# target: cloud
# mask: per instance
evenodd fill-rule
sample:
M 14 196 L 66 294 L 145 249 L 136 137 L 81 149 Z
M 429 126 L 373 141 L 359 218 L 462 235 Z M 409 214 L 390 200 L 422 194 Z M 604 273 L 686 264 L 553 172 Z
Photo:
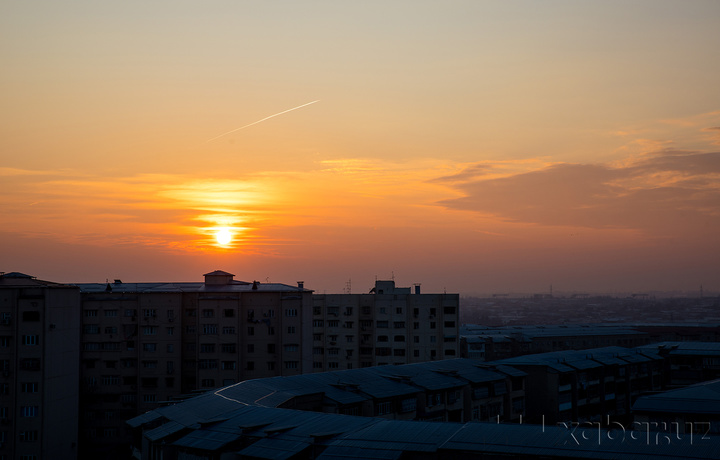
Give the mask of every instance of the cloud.
M 655 235 L 680 234 L 693 226 L 720 229 L 720 152 L 708 153 L 665 153 L 636 160 L 624 166 L 614 167 L 607 164 L 558 164 L 536 170 L 493 179 L 478 179 L 453 186 L 465 196 L 439 201 L 442 206 L 493 215 L 506 221 L 555 226 L 638 229 Z

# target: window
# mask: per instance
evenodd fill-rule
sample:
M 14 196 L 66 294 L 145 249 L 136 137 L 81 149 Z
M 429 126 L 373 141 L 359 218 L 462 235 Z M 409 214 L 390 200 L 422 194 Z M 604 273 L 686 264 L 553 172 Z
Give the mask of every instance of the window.
M 299 362 L 297 361 L 285 361 L 285 368 L 288 369 L 297 369 L 298 367 Z
M 204 324 L 203 327 L 203 334 L 210 335 L 216 335 L 218 332 L 218 326 L 215 324 Z
M 222 361 L 222 370 L 235 370 L 236 368 L 236 362 L 234 361 Z
M 235 315 L 235 311 L 232 309 L 225 309 L 223 312 L 224 316 L 227 317 L 234 317 Z
M 148 403 L 152 403 L 156 402 L 157 398 L 157 396 L 153 394 L 146 394 L 144 395 L 143 396 L 143 402 Z
M 155 352 L 157 348 L 157 344 L 153 343 L 144 343 L 143 346 L 143 351 L 148 352 Z
M 343 326 L 345 328 L 353 328 L 354 322 L 350 321 L 346 321 Z
M 202 379 L 201 382 L 201 386 L 204 387 L 213 387 L 215 386 L 215 382 L 214 379 Z
M 187 316 L 191 317 L 195 317 L 197 316 L 197 312 L 196 309 L 186 309 L 185 312 Z
M 218 361 L 213 359 L 202 359 L 198 361 L 198 365 L 199 369 L 217 369 L 218 367 Z
M 86 317 L 97 317 L 98 315 L 98 310 L 96 309 L 92 309 L 94 310 L 85 310 L 84 315 Z
M 189 325 L 187 326 L 186 327 L 186 333 L 189 334 L 195 334 L 196 332 L 196 327 L 194 326 Z
M 157 312 L 156 309 L 143 309 L 143 316 L 146 318 L 153 318 L 157 316 Z
M 235 353 L 236 351 L 236 344 L 234 343 L 225 343 L 221 345 L 222 352 L 225 353 Z
M 200 347 L 200 352 L 203 353 L 214 353 L 215 351 L 215 344 L 201 344 Z
M 388 336 L 384 336 L 378 336 L 377 339 L 378 342 L 388 342 L 389 339 Z
M 222 329 L 223 334 L 230 335 L 235 335 L 236 333 L 236 328 L 234 327 L 223 327 L 223 331 Z
M 430 342 L 432 343 L 436 343 L 437 339 L 437 337 L 435 336 L 430 336 Z
M 413 328 L 416 330 L 420 328 L 420 323 L 418 322 L 414 322 L 413 324 Z
M 118 310 L 116 309 L 112 309 L 114 310 L 105 310 L 104 312 L 104 316 L 107 317 L 117 317 L 118 315 Z
M 156 335 L 157 333 L 158 327 L 156 326 L 144 326 L 143 329 L 143 334 L 146 335 Z
M 394 328 L 397 329 L 401 328 L 405 328 L 405 322 L 394 322 Z
M 362 314 L 367 315 L 371 314 L 371 307 L 367 306 L 363 306 L 362 309 Z
M 388 328 L 388 321 L 377 321 L 377 328 Z
M 250 371 L 254 370 L 254 363 L 253 361 L 250 361 L 246 362 L 246 370 L 250 370 Z
M 443 341 L 446 343 L 454 343 L 457 341 L 456 337 L 452 336 L 445 336 Z
M 323 320 L 313 320 L 313 327 L 323 327 L 324 323 Z
M 313 354 L 316 355 L 323 355 L 324 353 L 324 348 L 322 347 L 314 347 L 313 350 Z
M 113 428 L 104 428 L 103 431 L 103 437 L 108 438 L 117 436 L 117 428 Z
M 255 344 L 247 344 L 246 348 L 248 353 L 254 353 L 255 350 L 254 345 Z
M 267 347 L 267 352 L 273 354 L 271 353 L 275 353 L 275 344 L 268 344 Z
M 98 325 L 84 325 L 83 328 L 83 333 L 86 334 L 97 334 L 101 331 Z
M 323 367 L 323 363 L 321 362 L 316 361 L 314 362 L 313 363 L 313 369 L 322 369 Z
M 24 417 L 37 417 L 39 410 L 38 406 L 22 406 L 21 409 L 21 416 Z
M 379 313 L 382 314 L 386 314 L 386 308 L 384 307 L 380 307 L 379 309 Z
M 211 309 L 203 309 L 202 312 L 202 317 L 205 318 L 210 318 L 214 317 L 214 311 Z
M 273 326 L 269 326 L 268 329 L 268 335 L 274 335 L 275 333 L 275 328 Z
M 402 314 L 403 312 L 403 308 L 401 307 L 396 307 L 396 314 Z
M 267 369 L 270 371 L 274 371 L 275 369 L 275 362 L 270 361 L 268 362 L 267 363 Z
M 136 315 L 136 309 L 125 309 L 124 312 L 124 316 L 127 317 L 135 317 Z
M 249 336 L 253 336 L 255 331 L 254 332 L 254 328 L 253 326 L 249 326 L 248 329 L 248 334 Z
M 315 306 L 317 307 L 313 307 L 313 315 L 321 315 L 322 313 L 322 307 Z
M 291 309 L 286 309 L 286 316 L 289 317 L 296 317 L 298 312 L 296 308 L 289 308 Z
M 444 350 L 444 355 L 447 356 L 454 356 L 456 355 L 456 351 L 453 349 L 448 349 Z
M 338 355 L 339 353 L 339 348 L 328 348 L 328 355 Z
M 295 352 L 299 351 L 299 345 L 295 344 L 288 344 L 284 346 L 284 351 L 287 352 Z
M 316 341 L 322 341 L 323 335 L 322 333 L 316 333 L 314 334 L 313 335 L 313 340 Z
M 393 351 L 393 355 L 397 357 L 402 357 L 406 355 L 406 350 L 404 349 L 394 349 Z
M 107 334 L 117 334 L 117 327 L 113 326 L 107 326 L 106 328 L 105 326 L 104 332 Z
M 10 345 L 10 337 L 8 336 L 0 336 L 0 347 L 5 348 L 9 347 Z
M 444 323 L 444 327 L 449 328 L 454 328 L 455 326 L 455 321 L 445 321 Z
M 354 336 L 352 335 L 346 335 L 346 342 L 348 343 L 352 343 L 354 340 Z
M 383 415 L 390 414 L 392 411 L 392 402 L 387 401 L 389 402 L 384 402 L 378 403 L 376 413 L 377 411 L 377 415 Z
M 339 320 L 328 320 L 328 327 L 339 327 Z
M 420 351 L 418 350 L 413 350 L 413 356 L 417 358 L 418 357 L 420 357 Z
M 456 312 L 456 308 L 454 307 L 444 307 L 444 314 L 455 314 Z
M 21 442 L 33 442 L 38 440 L 38 432 L 37 430 L 34 430 L 30 431 L 21 431 L 19 437 Z
M 157 361 L 142 361 L 143 368 L 149 369 L 153 369 L 157 368 Z
M 417 400 L 416 398 L 408 398 L 401 401 L 401 412 L 411 412 L 416 410 Z
M 113 369 L 117 368 L 117 361 L 105 361 L 105 367 L 108 368 Z
M 295 326 L 288 326 L 287 328 L 287 332 L 288 334 L 292 334 L 296 333 L 296 329 Z
M 436 322 L 430 322 L 430 329 L 435 329 L 436 327 Z
M 395 335 L 394 338 L 394 342 L 405 342 L 405 336 L 403 335 Z
M 34 393 L 38 392 L 38 388 L 39 386 L 38 382 L 23 382 L 21 385 L 21 391 L 24 393 Z
M 273 318 L 275 317 L 275 313 L 274 309 L 270 309 L 269 311 L 268 309 L 267 315 L 269 318 Z
M 102 376 L 102 385 L 119 385 L 120 383 L 120 377 L 117 375 L 110 375 L 108 376 Z
M 166 327 L 166 331 L 167 335 L 174 335 L 174 327 Z
M 415 336 L 414 335 L 413 340 L 415 344 L 419 344 L 420 342 L 420 338 L 419 336 Z
M 328 368 L 331 369 L 338 369 L 339 367 L 339 363 L 337 362 L 329 362 L 328 364 Z

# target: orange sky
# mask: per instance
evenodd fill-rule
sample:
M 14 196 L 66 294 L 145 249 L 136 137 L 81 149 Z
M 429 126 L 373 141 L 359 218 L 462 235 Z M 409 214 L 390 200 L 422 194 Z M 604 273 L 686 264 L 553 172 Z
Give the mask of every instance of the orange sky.
M 367 292 L 375 278 L 394 277 L 402 286 L 420 282 L 425 290 L 478 294 L 558 291 L 595 292 L 720 289 L 720 62 L 715 58 L 720 42 L 720 2 L 631 2 L 405 2 L 124 2 L 115 4 L 0 1 L 0 192 L 0 271 L 20 271 L 53 281 L 194 281 L 213 268 L 231 271 L 240 279 L 293 283 L 300 279 L 317 292 L 341 292 L 349 279 L 354 292 Z M 215 231 L 229 227 L 234 239 L 228 246 L 217 245 Z

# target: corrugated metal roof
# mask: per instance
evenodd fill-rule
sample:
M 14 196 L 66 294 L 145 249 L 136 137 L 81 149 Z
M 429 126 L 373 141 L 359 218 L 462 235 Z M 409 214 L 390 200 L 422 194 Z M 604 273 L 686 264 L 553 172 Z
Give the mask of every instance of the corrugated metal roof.
M 403 454 L 403 451 L 385 450 L 353 447 L 339 446 L 329 446 L 322 454 L 317 457 L 317 460 L 365 460 L 369 459 L 388 460 L 395 460 L 400 459 Z
M 290 458 L 295 455 L 310 447 L 311 443 L 294 440 L 278 439 L 262 439 L 245 448 L 238 452 L 239 455 L 251 457 L 279 460 L 284 460 Z
M 148 438 L 149 440 L 154 441 L 161 439 L 176 433 L 186 428 L 185 426 L 177 422 L 173 421 L 168 422 L 152 430 L 150 430 L 144 433 L 144 436 Z
M 720 415 L 720 380 L 714 380 L 689 386 L 684 388 L 671 390 L 661 393 L 652 395 L 642 396 L 638 398 L 633 406 L 633 411 L 638 412 L 650 412 L 684 414 L 709 414 Z

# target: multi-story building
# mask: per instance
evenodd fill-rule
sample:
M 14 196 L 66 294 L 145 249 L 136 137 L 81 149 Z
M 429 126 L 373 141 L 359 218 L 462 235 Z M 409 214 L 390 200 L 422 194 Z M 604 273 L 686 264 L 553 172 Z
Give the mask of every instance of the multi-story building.
M 459 357 L 459 294 L 421 294 L 419 284 L 411 294 L 411 288 L 397 288 L 394 281 L 377 281 L 369 294 L 313 294 L 312 329 L 312 351 L 313 371 L 321 372 L 330 370 L 362 368 L 378 365 L 421 362 Z
M 21 273 L 14 272 L 0 275 L 0 458 L 30 460 L 49 458 L 76 458 L 78 451 L 78 398 L 79 360 L 79 291 L 77 287 L 44 281 Z
M 245 282 L 234 280 L 231 273 L 216 271 L 204 275 L 206 281 L 194 283 L 124 283 L 78 284 L 82 296 L 81 439 L 84 453 L 109 457 L 122 455 L 118 446 L 130 446 L 124 420 L 156 407 L 161 402 L 173 400 L 196 391 L 214 388 L 251 378 L 299 374 L 310 369 L 310 349 L 301 345 L 310 337 L 311 291 L 302 287 L 273 283 Z
M 248 379 L 296 375 L 324 370 L 361 368 L 381 364 L 402 364 L 458 357 L 458 294 L 419 294 L 419 286 L 413 294 L 409 288 L 396 288 L 394 281 L 378 281 L 370 294 L 344 294 L 314 295 L 299 282 L 296 287 L 283 284 L 237 281 L 232 274 L 218 270 L 204 275 L 204 283 L 127 283 L 117 280 L 111 283 L 79 284 L 82 297 L 81 444 L 95 455 L 116 455 L 119 445 L 130 445 L 124 420 L 191 393 L 225 386 Z
M 527 372 L 526 382 L 527 420 L 531 423 L 552 423 L 576 421 L 606 422 L 610 416 L 615 420 L 627 421 L 632 405 L 638 397 L 646 393 L 661 390 L 663 386 L 663 358 L 649 350 L 614 347 L 604 347 L 594 349 L 534 354 L 496 361 L 488 364 L 502 364 Z

